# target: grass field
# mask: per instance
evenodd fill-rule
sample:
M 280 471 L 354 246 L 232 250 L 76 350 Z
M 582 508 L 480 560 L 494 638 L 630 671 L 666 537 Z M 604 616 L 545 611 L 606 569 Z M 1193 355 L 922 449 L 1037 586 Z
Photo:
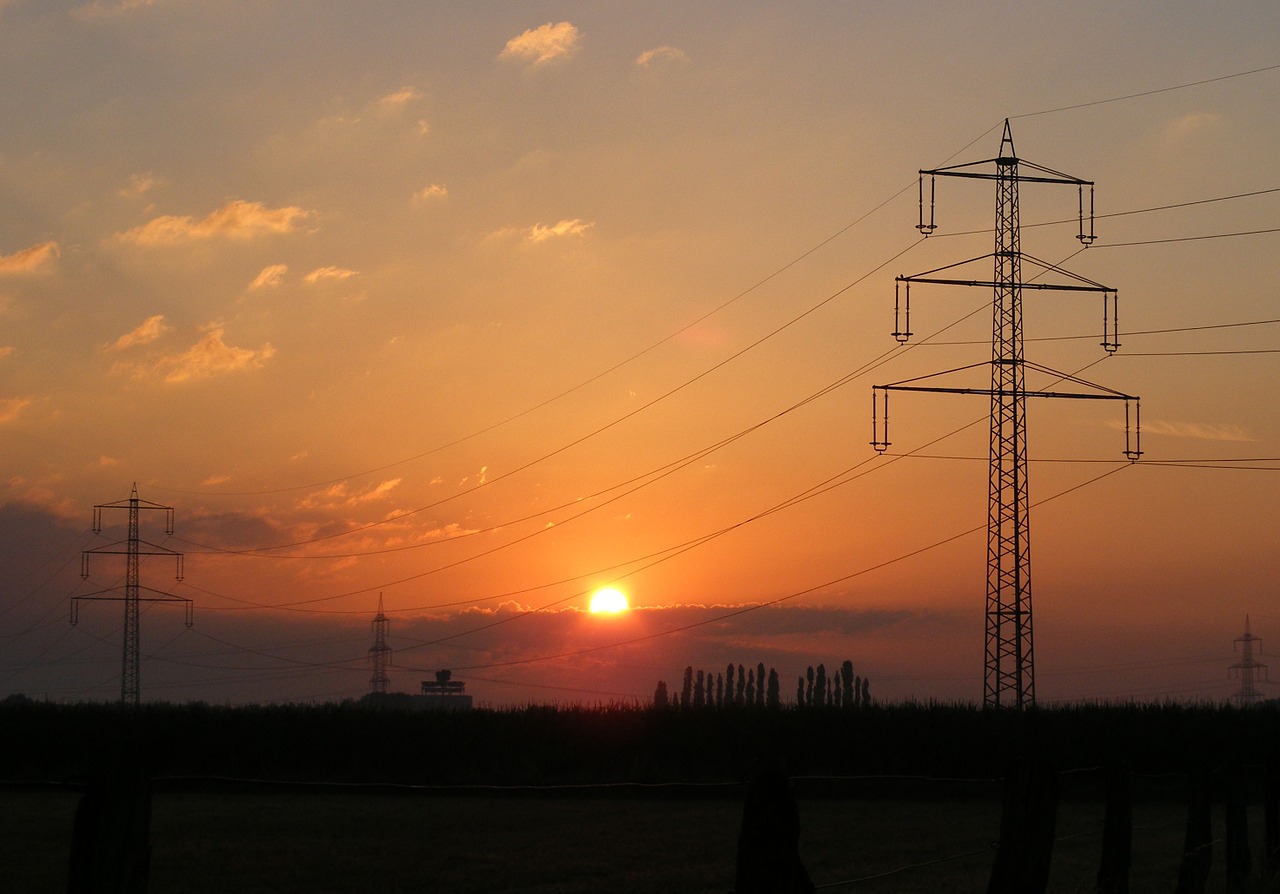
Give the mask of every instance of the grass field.
M 723 797 L 625 798 L 621 797 L 497 796 L 283 792 L 158 792 L 153 800 L 151 892 L 216 892 L 499 892 L 666 892 L 730 892 L 742 801 L 732 789 Z M 982 892 L 985 888 L 999 826 L 999 804 L 993 801 L 832 800 L 800 798 L 802 856 L 819 890 L 874 892 Z M 0 890 L 28 892 L 65 891 L 72 825 L 78 795 L 61 789 L 0 790 Z M 1183 836 L 1184 808 L 1175 802 L 1135 804 L 1132 892 L 1172 892 Z M 1050 891 L 1092 892 L 1101 842 L 1102 804 L 1065 802 L 1059 809 Z M 1255 866 L 1260 862 L 1262 818 L 1259 810 L 1249 815 Z M 1220 843 L 1210 890 L 1224 891 Z M 1222 835 L 1222 814 L 1214 814 L 1215 837 Z

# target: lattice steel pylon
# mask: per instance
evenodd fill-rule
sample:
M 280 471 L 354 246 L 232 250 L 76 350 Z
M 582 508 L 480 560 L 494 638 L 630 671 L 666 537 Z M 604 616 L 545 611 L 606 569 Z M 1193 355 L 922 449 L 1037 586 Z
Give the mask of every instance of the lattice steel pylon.
M 1041 397 L 1124 400 L 1126 408 L 1126 458 L 1135 462 L 1141 454 L 1137 412 L 1138 398 L 1024 360 L 1022 293 L 1024 289 L 1096 292 L 1103 294 L 1103 348 L 1110 354 L 1118 348 L 1117 291 L 1022 253 L 1020 243 L 1019 183 L 1026 182 L 1076 185 L 1079 195 L 1079 241 L 1087 246 L 1093 242 L 1093 183 L 1019 159 L 1015 153 L 1010 127 L 1006 119 L 997 158 L 919 172 L 919 228 L 926 237 L 934 231 L 934 186 L 938 176 L 993 180 L 996 185 L 995 251 L 989 255 L 896 279 L 895 338 L 904 345 L 910 338 L 910 289 L 912 282 L 984 287 L 993 289 L 992 346 L 989 389 L 927 386 L 919 382 L 976 368 L 979 364 L 890 384 L 873 386 L 873 447 L 882 454 L 888 447 L 888 392 L 911 391 L 989 395 L 990 401 L 989 479 L 984 707 L 1031 707 L 1035 701 L 1026 420 L 1026 397 Z M 1085 393 L 1026 388 L 1027 369 L 1051 378 L 1051 387 L 1065 381 L 1094 390 Z M 966 279 L 948 272 L 973 262 L 991 259 L 995 270 L 990 280 Z M 1022 273 L 1024 259 L 1040 270 L 1035 281 L 1025 283 Z M 926 223 L 924 177 L 929 176 L 929 217 Z M 1064 281 L 1037 281 L 1049 273 Z M 1032 170 L 1022 174 L 1020 164 Z
M 183 580 L 183 554 L 139 539 L 139 523 L 141 510 L 163 510 L 166 514 L 166 534 L 172 535 L 174 531 L 174 508 L 139 499 L 135 482 L 129 499 L 94 506 L 93 527 L 94 534 L 102 532 L 102 510 L 107 509 L 123 509 L 128 511 L 128 539 L 110 545 L 82 551 L 81 577 L 88 579 L 91 555 L 126 555 L 126 581 L 122 595 L 119 587 L 73 597 L 71 609 L 71 624 L 77 624 L 80 601 L 123 601 L 125 614 L 124 622 L 121 690 L 121 703 L 137 706 L 140 701 L 139 619 L 141 602 L 180 603 L 184 605 L 186 627 L 192 626 L 192 600 L 144 587 L 140 583 L 140 560 L 142 556 L 170 556 L 176 559 L 176 580 Z M 143 590 L 154 595 L 142 596 Z
M 389 620 L 384 613 L 382 593 L 379 593 L 378 611 L 372 623 L 376 643 L 369 650 L 373 666 L 373 674 L 370 681 L 371 693 L 378 694 L 384 694 L 388 691 L 389 679 L 387 672 L 388 660 L 393 649 L 386 642 L 389 629 Z
M 1240 687 L 1233 699 L 1240 707 L 1248 707 L 1262 700 L 1265 696 L 1256 688 L 1257 672 L 1266 677 L 1267 665 L 1255 661 L 1253 654 L 1253 644 L 1261 642 L 1261 638 L 1251 634 L 1249 616 L 1246 615 L 1244 635 L 1233 642 L 1241 646 L 1241 660 L 1230 667 L 1229 678 L 1239 677 Z

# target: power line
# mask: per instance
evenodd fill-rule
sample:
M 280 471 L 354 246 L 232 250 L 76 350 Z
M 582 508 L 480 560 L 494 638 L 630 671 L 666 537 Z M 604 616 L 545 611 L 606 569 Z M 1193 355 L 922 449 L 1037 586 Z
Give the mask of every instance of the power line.
M 1095 220 L 1106 219 L 1179 209 L 1265 195 L 1280 192 L 1280 187 L 1276 187 L 1196 200 L 1192 200 L 1144 208 L 1093 215 Z M 1078 223 L 1076 218 L 1064 218 L 1055 220 L 1024 224 L 1023 229 L 1040 228 Z M 932 234 L 931 238 L 941 239 L 990 233 L 990 228 L 974 230 L 958 231 Z
M 1261 320 L 1194 326 L 1125 331 L 1125 338 L 1138 336 L 1185 333 L 1280 324 L 1280 319 L 1265 319 Z M 968 346 L 988 344 L 989 340 L 941 341 L 927 339 L 920 341 L 921 346 L 927 344 L 934 347 L 945 346 Z M 1096 333 L 1088 335 L 1027 337 L 1026 342 L 1041 342 L 1097 339 Z M 1143 354 L 1120 350 L 1114 356 L 1143 356 Z
M 1253 235 L 1268 234 L 1280 232 L 1280 227 L 1264 229 L 1171 238 L 1113 243 L 1100 242 L 1095 244 L 1094 248 L 1116 248 L 1211 240 Z
M 1206 79 L 1103 99 L 1063 106 L 1010 116 L 1013 119 L 1028 118 L 1137 99 L 1165 93 L 1273 71 L 1280 69 L 1280 64 L 1267 66 Z
M 206 546 L 204 548 L 228 554 L 246 554 L 261 553 L 313 544 L 347 536 L 391 523 L 432 509 L 516 475 L 571 449 L 593 438 L 686 389 L 785 331 L 855 287 L 921 243 L 923 238 L 913 242 L 867 272 L 749 344 L 706 369 L 638 407 L 552 450 L 472 487 L 428 504 L 381 520 L 334 533 L 283 544 L 239 550 L 219 550 Z
M 792 600 L 882 569 L 928 552 L 985 529 L 984 524 L 954 534 L 893 558 L 825 582 L 764 602 L 742 607 L 704 620 L 618 642 L 555 654 L 453 668 L 457 670 L 474 670 L 521 665 L 582 655 L 652 640 L 716 623 Z M 1130 467 L 1126 462 L 1100 475 L 1036 502 L 1034 505 L 1042 505 L 1070 494 Z M 491 624 L 469 632 L 477 632 L 497 625 Z M 426 644 L 434 645 L 447 640 L 442 640 Z

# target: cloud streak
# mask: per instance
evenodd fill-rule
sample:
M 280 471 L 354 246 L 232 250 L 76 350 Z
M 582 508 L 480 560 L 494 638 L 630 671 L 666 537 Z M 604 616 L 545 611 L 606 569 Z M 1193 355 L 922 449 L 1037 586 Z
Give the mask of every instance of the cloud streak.
M 17 275 L 43 272 L 59 257 L 60 251 L 57 243 L 53 241 L 46 241 L 6 256 L 0 256 L 0 275 Z
M 315 284 L 324 280 L 344 280 L 358 275 L 358 271 L 338 267 L 330 265 L 313 270 L 304 277 L 304 281 L 308 284 Z
M 683 64 L 689 61 L 687 54 L 682 50 L 668 45 L 664 45 L 642 52 L 635 60 L 636 67 L 649 68 L 664 64 Z
M 189 216 L 166 215 L 155 218 L 145 224 L 118 234 L 121 240 L 148 247 L 214 239 L 246 240 L 265 235 L 290 233 L 295 231 L 298 224 L 312 213 L 295 205 L 272 209 L 259 202 L 234 200 L 200 219 Z
M 115 342 L 108 346 L 108 350 L 115 351 L 123 351 L 136 346 L 148 344 L 157 340 L 171 328 L 164 321 L 164 315 L 153 315 L 133 330 L 120 336 Z
M 248 288 L 254 290 L 265 288 L 273 288 L 278 286 L 289 269 L 286 264 L 274 264 L 264 268 L 250 284 Z
M 1252 442 L 1258 440 L 1236 425 L 1213 425 L 1201 423 L 1158 420 L 1149 422 L 1144 420 L 1142 428 L 1145 435 L 1159 435 L 1199 440 L 1223 442 Z

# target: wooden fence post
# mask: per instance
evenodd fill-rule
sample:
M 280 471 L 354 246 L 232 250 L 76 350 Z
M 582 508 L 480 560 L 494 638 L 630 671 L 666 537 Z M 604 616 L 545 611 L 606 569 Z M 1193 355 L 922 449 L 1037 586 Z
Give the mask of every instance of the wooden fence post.
M 146 894 L 150 857 L 149 830 L 151 811 L 151 781 L 134 762 L 121 762 L 104 774 L 95 774 L 77 808 L 74 821 L 68 885 L 68 894 Z
M 1118 765 L 1108 770 L 1106 809 L 1101 863 L 1098 873 L 1096 891 L 1100 894 L 1128 894 L 1132 847 L 1132 796 L 1128 766 Z
M 1249 889 L 1249 878 L 1251 867 L 1251 857 L 1248 839 L 1248 827 L 1243 767 L 1234 763 L 1228 768 L 1226 782 L 1225 803 L 1226 837 L 1225 846 L 1226 856 L 1227 894 L 1245 894 Z
M 1179 871 L 1176 894 L 1204 894 L 1212 864 L 1212 842 L 1210 776 L 1208 765 L 1204 763 L 1196 763 L 1188 773 L 1188 804 L 1187 821 L 1183 852 Z
M 1024 759 L 1013 766 L 1006 776 L 999 845 L 987 890 L 989 894 L 1043 894 L 1047 885 L 1055 832 L 1058 794 L 1056 771 L 1041 761 Z
M 1277 756 L 1274 752 L 1268 755 L 1265 767 L 1264 798 L 1264 838 L 1266 854 L 1266 870 L 1269 881 L 1274 881 L 1280 870 L 1280 769 L 1277 765 Z

